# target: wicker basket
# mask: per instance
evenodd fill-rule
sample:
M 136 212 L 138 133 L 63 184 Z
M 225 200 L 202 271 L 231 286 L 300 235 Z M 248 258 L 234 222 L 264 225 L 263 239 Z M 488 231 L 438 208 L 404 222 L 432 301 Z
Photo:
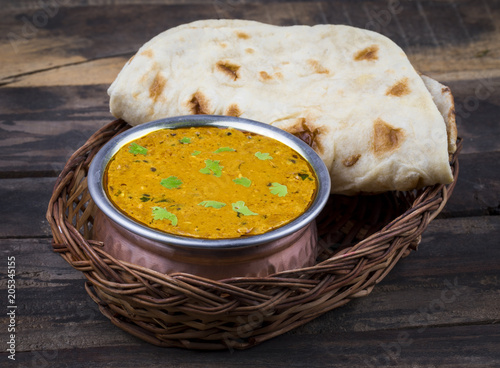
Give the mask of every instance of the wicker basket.
M 116 120 L 99 130 L 71 157 L 57 180 L 47 213 L 53 236 L 53 248 L 72 266 L 87 276 L 86 290 L 104 314 L 117 326 L 146 341 L 159 346 L 209 350 L 222 349 L 245 349 L 284 333 L 356 298 L 368 295 L 376 284 L 382 280 L 400 259 L 416 249 L 425 228 L 441 211 L 451 194 L 458 175 L 458 151 L 450 158 L 455 180 L 451 185 L 438 185 L 411 192 L 393 192 L 372 196 L 332 196 L 317 222 L 320 235 L 321 254 L 313 267 L 288 271 L 261 278 L 235 278 L 216 281 L 185 273 L 165 274 L 114 259 L 102 250 L 102 243 L 92 240 L 91 235 L 95 207 L 87 189 L 87 173 L 91 160 L 102 146 L 115 135 L 130 128 L 124 121 Z

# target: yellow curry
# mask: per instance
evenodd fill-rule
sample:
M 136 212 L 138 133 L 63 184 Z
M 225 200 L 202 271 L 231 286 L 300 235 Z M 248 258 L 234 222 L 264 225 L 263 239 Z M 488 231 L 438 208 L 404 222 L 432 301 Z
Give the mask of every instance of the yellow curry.
M 272 138 L 228 128 L 202 126 L 195 127 L 159 130 L 148 134 L 122 147 L 109 162 L 105 175 L 105 187 L 108 196 L 117 208 L 130 217 L 152 228 L 176 235 L 214 239 L 233 238 L 264 233 L 288 223 L 303 213 L 313 201 L 317 187 L 317 179 L 311 167 L 301 155 L 286 145 Z

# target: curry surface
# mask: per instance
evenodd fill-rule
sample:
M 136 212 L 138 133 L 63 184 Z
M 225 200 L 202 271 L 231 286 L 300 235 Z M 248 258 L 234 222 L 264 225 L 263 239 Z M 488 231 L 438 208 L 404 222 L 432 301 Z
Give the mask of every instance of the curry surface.
M 303 157 L 291 148 L 274 139 L 229 128 L 204 126 L 161 130 L 150 133 L 122 147 L 109 162 L 105 175 L 105 185 L 108 196 L 117 208 L 130 217 L 148 226 L 171 234 L 210 239 L 236 238 L 242 236 L 262 234 L 290 222 L 304 212 L 314 199 L 317 187 L 317 179 L 311 167 Z

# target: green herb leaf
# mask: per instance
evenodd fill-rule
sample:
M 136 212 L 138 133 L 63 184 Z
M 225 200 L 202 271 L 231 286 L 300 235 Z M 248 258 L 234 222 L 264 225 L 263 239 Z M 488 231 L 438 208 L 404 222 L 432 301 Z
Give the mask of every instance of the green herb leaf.
M 229 147 L 220 147 L 222 148 L 218 148 L 215 152 L 214 150 L 214 153 L 229 152 L 233 152 L 236 150 Z
M 287 191 L 287 187 L 284 185 L 280 184 L 276 182 L 273 182 L 271 187 L 269 188 L 272 194 L 277 195 L 280 197 L 281 197 L 285 196 L 288 192 Z
M 152 207 L 152 211 L 153 219 L 156 220 L 169 220 L 173 226 L 177 226 L 178 220 L 176 215 L 172 213 L 171 213 L 164 208 L 160 207 Z
M 130 144 L 129 148 L 129 152 L 135 155 L 139 154 L 146 155 L 148 150 L 147 149 L 147 148 L 141 146 L 134 142 Z
M 208 159 L 204 161 L 206 166 L 206 167 L 199 170 L 199 172 L 205 174 L 210 175 L 212 172 L 214 176 L 219 177 L 220 177 L 222 173 L 222 168 L 225 166 L 220 166 L 219 163 L 221 161 Z
M 256 153 L 255 154 L 255 155 L 258 159 L 263 160 L 270 160 L 274 158 L 268 153 L 264 153 L 258 152 Z
M 192 152 L 191 155 L 192 156 L 196 156 L 202 153 L 201 152 L 201 151 L 196 150 Z
M 169 189 L 176 189 L 180 187 L 182 183 L 182 181 L 176 177 L 175 176 L 171 176 L 169 177 L 161 180 L 160 184 L 166 188 Z
M 211 200 L 206 200 L 208 201 L 203 201 L 198 204 L 198 205 L 206 207 L 212 207 L 218 209 L 219 209 L 223 207 L 227 205 L 225 203 Z
M 151 200 L 151 199 L 149 194 L 143 194 L 142 198 L 141 196 L 140 199 L 142 202 L 146 202 L 150 200 Z
M 236 212 L 245 216 L 255 215 L 259 215 L 258 214 L 253 212 L 246 206 L 244 201 L 237 201 L 236 203 L 232 203 L 232 209 Z
M 187 144 L 191 143 L 191 139 L 187 137 L 183 137 L 183 138 L 179 140 L 180 143 Z
M 303 180 L 304 180 L 309 177 L 309 174 L 307 174 L 299 173 L 298 176 Z
M 240 177 L 242 178 L 233 179 L 233 182 L 237 184 L 241 185 L 248 188 L 251 184 L 251 180 L 245 177 Z

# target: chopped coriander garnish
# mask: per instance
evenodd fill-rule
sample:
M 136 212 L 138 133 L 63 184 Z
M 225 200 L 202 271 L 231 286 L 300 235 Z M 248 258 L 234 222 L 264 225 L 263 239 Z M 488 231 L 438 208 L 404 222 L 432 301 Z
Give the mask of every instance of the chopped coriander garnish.
M 276 182 L 274 182 L 270 185 L 272 186 L 269 188 L 271 193 L 280 197 L 286 196 L 288 192 L 286 186 Z
M 160 184 L 166 188 L 169 189 L 176 189 L 180 187 L 182 183 L 182 181 L 176 177 L 175 176 L 171 176 L 169 177 L 161 180 Z
M 229 152 L 234 152 L 235 150 L 235 149 L 228 147 L 222 147 L 218 148 L 215 152 L 214 150 L 214 153 Z
M 163 220 L 165 219 L 171 221 L 172 226 L 177 226 L 178 220 L 176 215 L 172 213 L 171 213 L 164 208 L 160 207 L 152 207 L 152 211 L 153 219 L 156 220 Z
M 239 214 L 246 216 L 254 215 L 258 215 L 258 214 L 253 212 L 246 206 L 244 201 L 237 201 L 236 203 L 232 203 L 232 209 Z
M 151 200 L 151 198 L 149 194 L 143 194 L 143 196 L 139 198 L 141 201 L 142 202 L 146 202 L 150 200 Z
M 251 180 L 245 177 L 239 177 L 241 178 L 233 179 L 234 184 L 235 183 L 241 185 L 248 188 L 251 184 Z
M 263 160 L 270 160 L 274 158 L 268 153 L 264 153 L 258 152 L 256 153 L 255 154 L 255 155 L 258 159 Z
M 139 154 L 146 155 L 148 150 L 144 147 L 137 144 L 137 143 L 134 142 L 130 144 L 129 148 L 129 152 L 135 155 Z
M 307 162 L 294 150 L 266 137 L 242 131 L 215 127 L 180 127 L 172 131 L 159 132 L 129 141 L 121 148 L 109 165 L 107 191 L 110 200 L 132 218 L 154 229 L 172 234 L 205 239 L 229 239 L 265 233 L 300 216 L 314 198 L 317 188 L 317 179 Z M 286 211 L 280 211 L 285 205 Z M 283 201 L 290 202 L 290 206 Z
M 219 165 L 220 160 L 212 160 L 208 159 L 204 161 L 206 166 L 206 167 L 199 170 L 199 172 L 205 174 L 210 175 L 212 172 L 214 176 L 219 177 L 220 177 L 222 173 L 222 169 L 224 166 Z
M 197 204 L 204 207 L 212 207 L 218 209 L 222 208 L 223 207 L 227 205 L 225 203 L 211 200 L 207 200 L 199 203 Z

